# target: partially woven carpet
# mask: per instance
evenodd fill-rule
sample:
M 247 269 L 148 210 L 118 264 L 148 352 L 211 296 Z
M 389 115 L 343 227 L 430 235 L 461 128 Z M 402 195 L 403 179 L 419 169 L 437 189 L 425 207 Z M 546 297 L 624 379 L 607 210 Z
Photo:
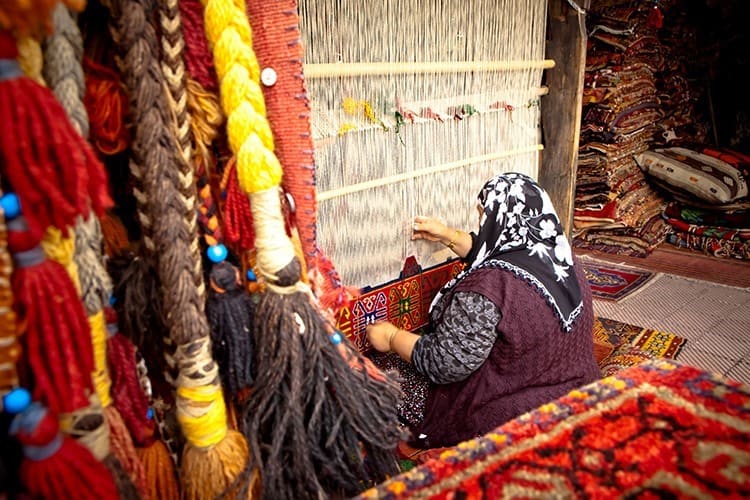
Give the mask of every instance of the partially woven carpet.
M 524 497 L 565 498 L 588 497 L 598 498 L 667 497 L 743 498 L 750 495 L 750 387 L 702 370 L 665 360 L 652 360 L 582 388 L 509 422 L 484 436 L 444 451 L 440 456 L 395 477 L 363 493 L 360 498 L 491 498 Z

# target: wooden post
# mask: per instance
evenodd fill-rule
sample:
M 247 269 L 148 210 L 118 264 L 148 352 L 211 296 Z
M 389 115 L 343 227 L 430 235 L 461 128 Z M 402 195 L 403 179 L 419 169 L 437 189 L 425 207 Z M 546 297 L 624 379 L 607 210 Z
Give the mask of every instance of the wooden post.
M 546 58 L 555 60 L 555 67 L 545 71 L 550 94 L 542 98 L 541 106 L 543 142 L 544 148 L 538 181 L 548 192 L 557 211 L 566 233 L 570 235 L 573 219 L 573 208 L 582 107 L 582 97 L 587 41 L 584 15 L 570 8 L 565 0 L 550 0 L 548 6 L 548 22 Z M 573 0 L 583 9 L 588 9 L 589 0 Z

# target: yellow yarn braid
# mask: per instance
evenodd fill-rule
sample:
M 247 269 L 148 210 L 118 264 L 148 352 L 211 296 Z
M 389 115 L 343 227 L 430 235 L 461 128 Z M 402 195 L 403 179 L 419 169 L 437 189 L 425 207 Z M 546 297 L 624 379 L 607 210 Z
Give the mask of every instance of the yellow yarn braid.
M 220 84 L 221 103 L 227 118 L 227 131 L 230 147 L 237 157 L 237 170 L 240 187 L 250 194 L 270 189 L 281 184 L 282 168 L 274 152 L 273 136 L 266 114 L 264 98 L 260 85 L 260 71 L 258 62 L 252 47 L 252 33 L 246 14 L 245 0 L 200 0 L 204 6 L 205 26 L 208 41 L 213 47 L 215 65 Z

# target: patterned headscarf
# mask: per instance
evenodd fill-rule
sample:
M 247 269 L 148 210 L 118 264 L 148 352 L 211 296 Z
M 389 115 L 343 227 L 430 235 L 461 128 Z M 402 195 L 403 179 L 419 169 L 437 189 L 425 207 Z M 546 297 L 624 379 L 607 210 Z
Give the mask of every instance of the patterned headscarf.
M 530 177 L 517 173 L 508 173 L 495 176 L 485 184 L 478 196 L 479 203 L 483 210 L 478 234 L 473 237 L 473 245 L 465 260 L 469 266 L 440 290 L 432 303 L 431 309 L 462 280 L 476 270 L 488 267 L 505 268 L 535 286 L 545 298 L 558 317 L 564 330 L 568 332 L 582 309 L 582 293 L 573 268 L 572 250 L 548 194 Z

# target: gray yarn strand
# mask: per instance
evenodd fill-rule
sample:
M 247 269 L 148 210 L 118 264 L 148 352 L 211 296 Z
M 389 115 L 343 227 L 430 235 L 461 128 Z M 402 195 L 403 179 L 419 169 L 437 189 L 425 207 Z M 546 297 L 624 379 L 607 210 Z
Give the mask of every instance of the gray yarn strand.
M 74 126 L 83 137 L 89 137 L 89 120 L 83 101 L 85 90 L 84 74 L 81 62 L 83 55 L 83 40 L 79 29 L 69 10 L 60 3 L 53 12 L 53 32 L 43 43 L 44 58 L 43 75 L 46 81 L 65 110 Z
M 44 77 L 53 92 L 64 108 L 73 125 L 83 137 L 87 137 L 89 132 L 89 124 L 87 112 L 83 102 L 85 91 L 85 83 L 82 65 L 83 49 L 83 40 L 79 29 L 69 10 L 60 3 L 53 13 L 53 33 L 43 43 L 44 64 L 43 71 Z M 75 237 L 75 249 L 73 258 L 77 266 L 82 293 L 82 298 L 87 314 L 91 316 L 101 311 L 112 293 L 112 282 L 104 266 L 102 256 L 102 235 L 99 221 L 93 213 L 89 213 L 87 221 L 79 217 L 74 229 Z

